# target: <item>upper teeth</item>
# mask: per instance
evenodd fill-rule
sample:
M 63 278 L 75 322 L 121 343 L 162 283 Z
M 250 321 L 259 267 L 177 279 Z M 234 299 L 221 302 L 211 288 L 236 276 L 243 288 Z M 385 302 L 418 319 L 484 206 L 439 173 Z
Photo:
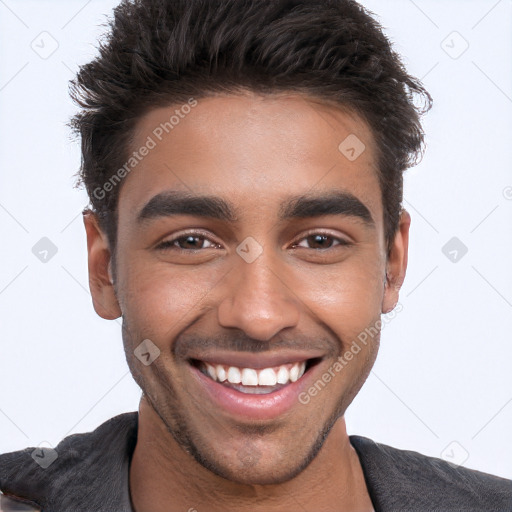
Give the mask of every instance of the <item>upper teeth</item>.
M 306 361 L 291 363 L 279 366 L 260 369 L 246 368 L 241 368 L 233 366 L 215 365 L 208 363 L 204 363 L 208 375 L 214 380 L 220 382 L 228 382 L 234 384 L 241 384 L 245 386 L 274 386 L 277 384 L 286 384 L 297 381 L 305 372 Z

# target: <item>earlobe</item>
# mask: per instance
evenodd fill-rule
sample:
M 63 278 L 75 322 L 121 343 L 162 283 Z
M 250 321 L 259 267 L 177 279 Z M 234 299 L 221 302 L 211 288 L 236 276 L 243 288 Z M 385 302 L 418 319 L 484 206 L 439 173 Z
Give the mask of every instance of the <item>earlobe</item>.
M 392 245 L 389 252 L 387 261 L 384 293 L 382 305 L 382 314 L 391 312 L 398 302 L 400 289 L 405 279 L 408 259 L 408 253 L 409 231 L 411 220 L 410 214 L 404 209 L 402 209 L 399 221 L 399 225 L 394 237 Z
M 100 227 L 96 215 L 90 210 L 83 211 L 83 219 L 86 232 L 87 240 L 89 283 L 94 308 L 97 314 L 102 318 L 112 320 L 121 316 L 122 312 L 116 296 L 112 278 L 111 265 L 111 255 L 108 241 L 106 236 Z

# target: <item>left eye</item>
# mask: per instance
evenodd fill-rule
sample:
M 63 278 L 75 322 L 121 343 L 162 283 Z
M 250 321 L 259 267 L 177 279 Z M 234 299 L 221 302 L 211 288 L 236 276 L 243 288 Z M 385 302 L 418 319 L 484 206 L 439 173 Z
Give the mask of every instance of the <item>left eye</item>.
M 335 246 L 347 246 L 351 244 L 343 239 L 337 238 L 327 234 L 315 233 L 316 234 L 311 234 L 301 240 L 301 243 L 297 244 L 294 244 L 294 247 L 304 247 L 303 242 L 310 245 L 305 248 L 322 249 L 328 249 Z M 339 242 L 335 245 L 334 242 Z

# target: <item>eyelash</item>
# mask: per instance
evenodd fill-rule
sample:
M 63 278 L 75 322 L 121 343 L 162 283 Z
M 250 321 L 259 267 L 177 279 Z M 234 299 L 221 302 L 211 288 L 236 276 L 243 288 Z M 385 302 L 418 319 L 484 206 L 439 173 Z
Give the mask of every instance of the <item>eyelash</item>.
M 193 237 L 201 238 L 207 240 L 213 244 L 219 246 L 203 233 L 193 232 L 186 232 L 177 237 L 169 240 L 165 240 L 155 248 L 159 250 L 174 250 L 184 252 L 195 252 L 204 250 L 206 249 L 184 249 L 179 247 L 175 247 L 174 244 L 179 241 L 192 236 Z M 298 245 L 296 244 L 312 236 L 317 235 L 326 237 L 338 242 L 336 245 L 322 249 L 315 249 L 318 250 L 327 250 L 332 249 L 335 247 L 343 247 L 353 245 L 345 239 L 336 237 L 328 233 L 317 231 L 313 231 L 306 234 L 296 242 L 292 243 L 294 248 Z M 212 247 L 208 247 L 207 249 Z

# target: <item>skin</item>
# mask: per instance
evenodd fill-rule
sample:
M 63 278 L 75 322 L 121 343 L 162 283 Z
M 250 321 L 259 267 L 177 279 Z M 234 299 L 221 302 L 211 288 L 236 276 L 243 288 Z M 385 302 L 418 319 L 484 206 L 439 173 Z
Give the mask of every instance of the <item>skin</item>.
M 207 399 L 193 377 L 186 357 L 202 345 L 192 344 L 199 339 L 211 347 L 229 348 L 238 339 L 237 349 L 249 351 L 251 344 L 263 352 L 274 352 L 284 347 L 300 349 L 315 347 L 324 357 L 313 370 L 319 378 L 367 327 L 375 325 L 381 314 L 393 310 L 406 272 L 410 215 L 403 209 L 389 255 L 386 248 L 382 204 L 375 159 L 375 143 L 370 129 L 360 118 L 316 100 L 293 93 L 261 96 L 249 92 L 204 98 L 137 166 L 125 179 L 120 190 L 116 282 L 112 283 L 111 256 L 107 240 L 92 212 L 84 216 L 88 245 L 90 285 L 95 311 L 105 319 L 123 318 L 123 341 L 130 370 L 144 393 L 140 403 L 138 438 L 130 469 L 130 492 L 136 512 L 198 510 L 263 512 L 298 509 L 329 511 L 369 511 L 373 509 L 357 454 L 350 444 L 343 414 L 368 376 L 377 355 L 380 335 L 374 337 L 306 406 L 298 402 L 278 419 L 249 421 L 226 413 Z M 155 194 L 170 190 L 220 196 L 241 211 L 237 223 L 186 215 L 155 219 L 137 226 L 136 214 Z M 350 215 L 324 215 L 313 218 L 278 220 L 279 205 L 291 195 L 326 193 L 335 190 L 348 191 L 366 205 L 375 223 L 373 227 Z M 151 110 L 139 120 L 133 142 L 133 151 L 142 146 L 150 133 L 174 111 L 175 106 Z M 367 148 L 355 161 L 349 161 L 337 148 L 349 134 L 356 134 Z M 250 235 L 262 246 L 263 253 L 250 265 L 237 254 L 236 247 Z M 132 353 L 144 339 L 149 339 L 161 350 L 158 358 L 146 367 Z M 188 230 L 201 230 L 200 238 L 163 250 L 157 244 L 181 237 Z M 318 245 L 306 237 L 318 232 L 329 237 Z

